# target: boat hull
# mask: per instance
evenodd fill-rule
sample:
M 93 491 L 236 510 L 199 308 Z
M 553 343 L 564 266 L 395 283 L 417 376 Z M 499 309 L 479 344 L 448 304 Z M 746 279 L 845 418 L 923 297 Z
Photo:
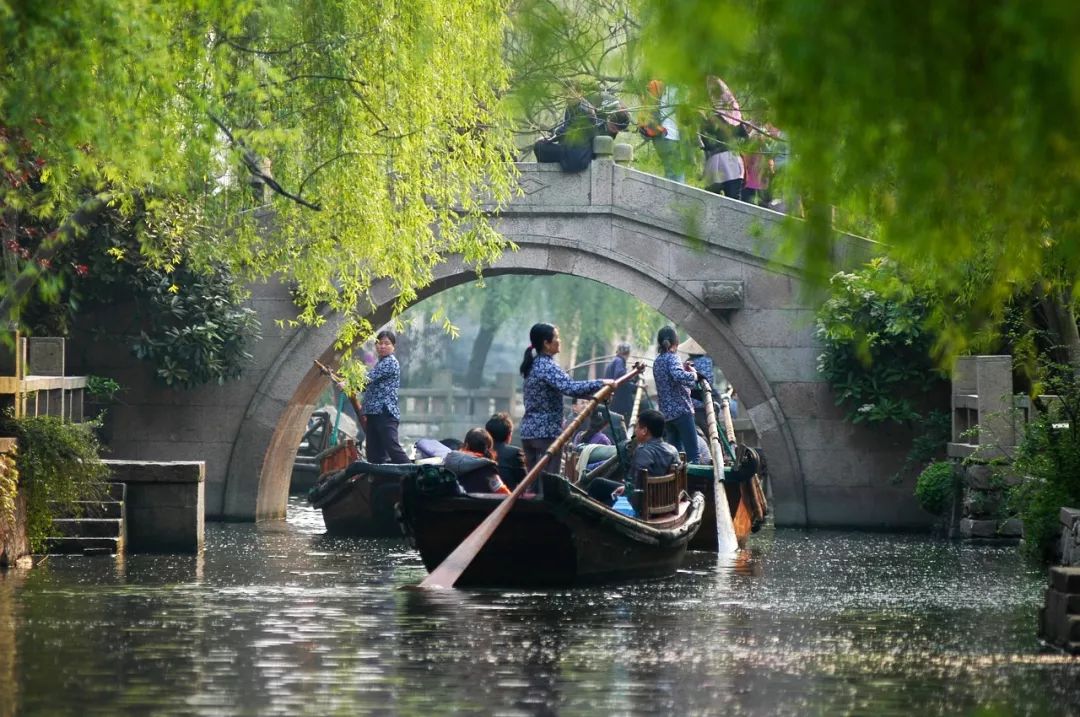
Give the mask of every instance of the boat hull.
M 593 500 L 557 476 L 544 475 L 544 498 L 521 497 L 457 582 L 461 586 L 486 587 L 560 587 L 672 577 L 682 561 L 689 541 L 700 525 L 705 498 L 698 496 L 682 501 L 679 512 L 670 518 L 647 522 L 629 518 Z M 432 572 L 505 498 L 498 495 L 431 495 L 419 489 L 416 481 L 404 481 L 401 510 L 404 529 L 416 546 L 427 569 Z
M 401 495 L 400 478 L 396 477 L 364 475 L 353 476 L 333 499 L 321 505 L 324 522 L 328 535 L 347 537 L 399 537 L 402 533 L 394 512 Z
M 688 492 L 701 492 L 705 498 L 702 526 L 689 544 L 688 550 L 718 552 L 719 546 L 716 507 L 718 502 L 717 490 L 723 490 L 730 513 L 739 547 L 745 549 L 748 538 L 753 531 L 755 521 L 750 496 L 752 489 L 748 482 L 725 482 L 718 485 L 714 478 L 705 478 L 688 476 Z
M 401 497 L 401 477 L 411 474 L 414 469 L 412 465 L 374 465 L 360 464 L 362 472 L 348 477 L 344 468 L 359 459 L 356 447 L 350 442 L 337 450 L 328 452 L 322 456 L 323 473 L 316 484 L 308 493 L 309 503 L 322 511 L 327 533 L 334 536 L 371 537 L 398 537 L 401 532 L 396 516 L 396 505 Z

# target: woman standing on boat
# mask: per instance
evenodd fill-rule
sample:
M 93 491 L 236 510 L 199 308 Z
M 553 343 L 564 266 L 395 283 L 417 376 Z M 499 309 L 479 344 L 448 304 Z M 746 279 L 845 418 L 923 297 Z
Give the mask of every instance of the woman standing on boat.
M 400 365 L 394 354 L 396 347 L 396 336 L 391 330 L 383 330 L 377 334 L 376 343 L 377 362 L 367 375 L 368 382 L 363 395 L 363 409 L 366 419 L 366 462 L 374 464 L 411 462 L 400 445 L 398 435 L 399 418 L 398 393 L 400 386 Z
M 539 460 L 562 431 L 563 395 L 578 397 L 586 396 L 613 382 L 607 379 L 587 381 L 575 381 L 555 362 L 554 357 L 561 349 L 558 328 L 548 323 L 537 323 L 530 329 L 530 345 L 525 351 L 520 371 L 524 379 L 523 392 L 525 412 L 519 429 L 527 467 L 531 469 Z M 547 472 L 558 473 L 561 467 L 561 457 L 555 455 L 546 468 Z
M 698 455 L 694 410 L 690 395 L 691 389 L 695 387 L 698 378 L 696 370 L 690 364 L 680 365 L 677 354 L 679 342 L 675 328 L 666 325 L 657 334 L 657 357 L 653 364 L 653 373 L 660 412 L 664 415 L 667 422 L 666 439 L 684 453 L 689 463 L 697 463 Z

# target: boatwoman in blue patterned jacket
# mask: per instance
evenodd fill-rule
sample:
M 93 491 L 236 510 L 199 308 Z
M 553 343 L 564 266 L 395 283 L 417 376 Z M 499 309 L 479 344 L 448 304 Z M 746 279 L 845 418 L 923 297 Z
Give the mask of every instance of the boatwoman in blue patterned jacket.
M 698 455 L 694 414 L 690 393 L 697 383 L 697 371 L 688 363 L 681 366 L 676 352 L 680 343 L 674 327 L 665 326 L 657 333 L 657 356 L 653 364 L 653 372 L 659 407 L 667 422 L 666 439 L 678 449 L 684 452 L 688 463 L 697 463 Z
M 398 404 L 398 393 L 400 385 L 400 366 L 394 354 L 396 347 L 396 336 L 392 331 L 382 330 L 376 337 L 377 364 L 367 374 L 368 382 L 364 392 L 362 406 L 366 419 L 366 462 L 374 464 L 392 463 L 399 464 L 411 462 L 399 443 L 398 430 L 400 416 Z
M 537 323 L 530 329 L 530 345 L 525 351 L 520 371 L 524 379 L 523 394 L 525 412 L 519 430 L 525 455 L 526 466 L 531 469 L 539 460 L 562 431 L 563 407 L 562 396 L 585 397 L 614 381 L 605 379 L 588 381 L 575 381 L 555 362 L 554 357 L 560 350 L 560 339 L 557 327 L 546 323 Z M 561 457 L 556 455 L 546 467 L 546 472 L 559 473 L 561 466 Z

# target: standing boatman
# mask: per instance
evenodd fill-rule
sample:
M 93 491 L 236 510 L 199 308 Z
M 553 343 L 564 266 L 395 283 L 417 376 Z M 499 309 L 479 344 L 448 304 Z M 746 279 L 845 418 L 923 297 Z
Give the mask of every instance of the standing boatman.
M 399 410 L 400 366 L 394 354 L 396 347 L 396 336 L 393 331 L 383 330 L 377 334 L 375 346 L 378 360 L 367 376 L 368 382 L 364 392 L 362 405 L 366 420 L 366 455 L 368 463 L 376 464 L 387 463 L 403 464 L 411 462 L 399 443 L 398 430 L 400 415 Z
M 625 420 L 629 419 L 633 404 L 635 390 L 635 386 L 628 382 L 617 387 L 608 407 L 612 412 L 620 414 Z M 627 362 L 631 351 L 630 343 L 622 342 L 616 345 L 616 354 L 607 367 L 604 375 L 605 379 L 615 380 L 626 374 L 628 370 Z

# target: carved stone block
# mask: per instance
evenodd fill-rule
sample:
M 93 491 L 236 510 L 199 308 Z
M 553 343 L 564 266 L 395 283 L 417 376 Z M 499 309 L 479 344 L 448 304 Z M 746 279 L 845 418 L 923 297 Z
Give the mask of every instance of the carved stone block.
M 709 309 L 715 311 L 740 309 L 744 306 L 745 296 L 744 281 L 705 281 L 703 288 L 703 301 Z

